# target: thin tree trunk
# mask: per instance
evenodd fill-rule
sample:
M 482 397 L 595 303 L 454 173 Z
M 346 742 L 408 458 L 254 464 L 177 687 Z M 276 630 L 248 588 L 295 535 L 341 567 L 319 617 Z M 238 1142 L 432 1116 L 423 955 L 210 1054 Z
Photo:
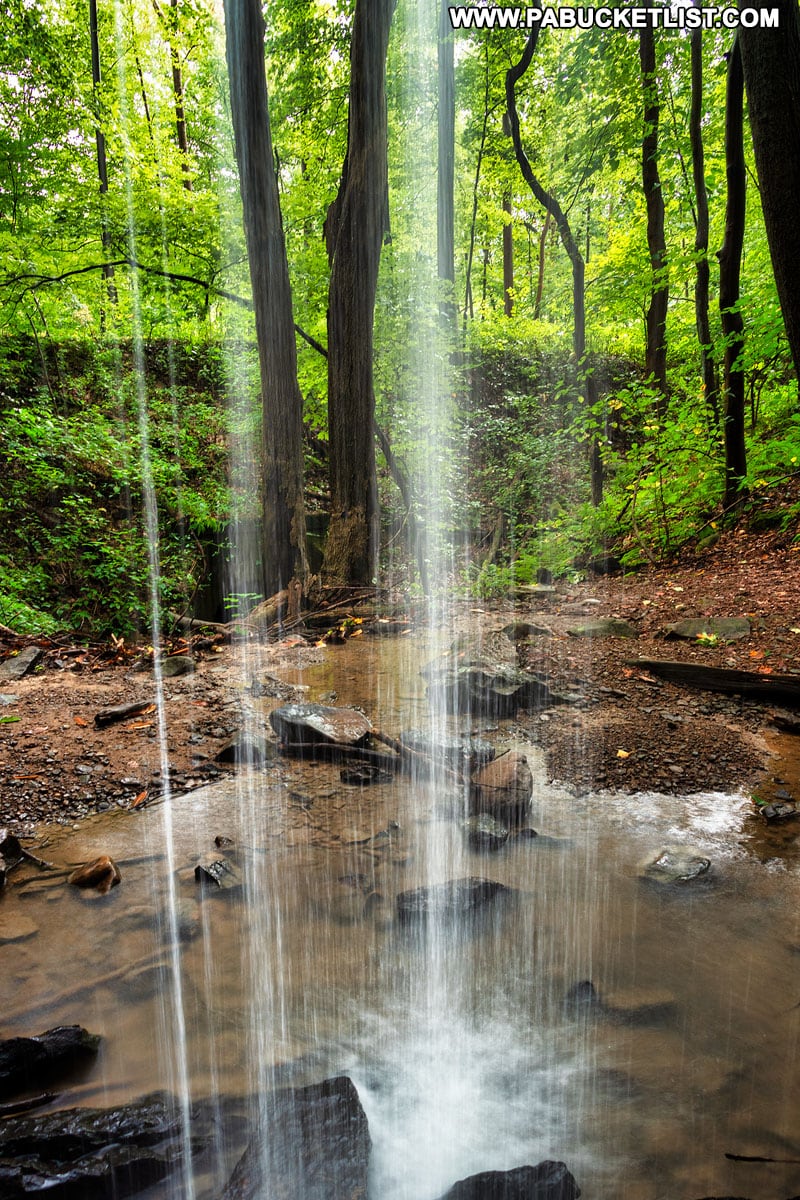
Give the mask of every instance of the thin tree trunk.
M 437 254 L 438 278 L 451 284 L 455 282 L 454 241 L 454 169 L 455 135 L 455 80 L 453 31 L 450 23 L 448 0 L 441 0 L 439 10 L 439 23 L 437 47 L 438 65 L 438 164 L 437 187 Z M 445 307 L 452 316 L 452 303 L 448 303 Z
M 537 284 L 533 315 L 536 320 L 540 319 L 544 284 L 547 239 L 552 223 L 552 216 L 548 209 L 545 216 L 545 220 L 539 237 L 538 256 Z
M 226 50 L 233 122 L 258 342 L 263 410 L 262 433 L 263 461 L 264 593 L 268 596 L 284 589 L 294 577 L 305 583 L 308 574 L 303 489 L 302 398 L 297 381 L 296 350 L 291 293 L 272 149 L 264 59 L 264 24 L 260 0 L 225 0 Z
M 578 372 L 584 374 L 582 390 L 584 401 L 588 407 L 592 406 L 596 398 L 590 378 L 583 369 L 586 345 L 585 294 L 585 269 L 584 260 L 573 234 L 567 217 L 555 197 L 544 189 L 535 174 L 522 144 L 515 89 L 517 84 L 529 67 L 538 41 L 539 27 L 535 25 L 528 37 L 523 53 L 518 63 L 506 72 L 506 98 L 510 129 L 516 157 L 522 174 L 536 198 L 555 222 L 563 245 L 572 265 L 573 295 L 573 354 Z M 602 494 L 601 454 L 595 438 L 590 448 L 591 487 L 593 502 L 599 504 Z
M 488 39 L 485 51 L 484 99 L 483 120 L 473 187 L 473 199 L 465 278 L 465 294 L 463 316 L 463 328 L 466 329 L 467 317 L 474 318 L 472 282 L 472 269 L 474 258 L 479 198 L 479 188 L 483 159 L 487 137 L 490 111 L 489 104 L 490 79 L 489 72 Z
M 744 79 L 738 35 L 728 58 L 725 121 L 725 149 L 727 186 L 725 235 L 723 245 L 719 253 L 720 277 L 719 301 L 723 334 L 725 339 L 724 372 L 725 419 L 724 426 L 725 460 L 725 490 L 723 503 L 726 508 L 740 504 L 747 495 L 742 483 L 746 474 L 745 425 L 745 378 L 742 360 L 744 347 L 744 324 L 739 305 L 740 295 L 740 274 L 745 226 L 746 200 L 746 173 L 743 136 Z
M 647 237 L 652 276 L 651 295 L 646 316 L 646 342 L 645 365 L 646 374 L 653 379 L 663 397 L 667 391 L 666 350 L 666 325 L 668 301 L 666 246 L 664 220 L 664 203 L 658 165 L 658 135 L 660 110 L 656 74 L 655 38 L 652 27 L 639 30 L 639 53 L 642 77 L 643 99 L 642 178 L 647 214 Z M 659 415 L 663 417 L 663 405 L 659 405 Z M 645 0 L 646 6 L 651 6 L 652 0 Z
M 377 564 L 378 532 L 377 490 L 373 430 L 375 404 L 372 367 L 374 308 L 381 249 L 388 205 L 387 116 L 384 77 L 390 27 L 396 0 L 356 0 L 351 46 L 351 73 L 347 152 L 338 193 L 328 211 L 325 232 L 331 270 L 328 317 L 328 380 L 329 458 L 332 511 L 323 572 L 330 583 L 367 584 L 373 581 Z
M 513 313 L 514 291 L 513 229 L 511 215 L 511 197 L 509 192 L 503 196 L 502 207 L 505 218 L 503 228 L 503 283 L 504 313 L 506 317 L 511 317 Z
M 759 182 L 761 202 L 777 289 L 796 373 L 800 379 L 800 224 L 798 220 L 798 198 L 800 194 L 800 12 L 794 0 L 744 0 L 743 7 L 777 10 L 779 25 L 774 28 L 742 29 L 738 35 L 747 93 L 749 116 Z
M 190 176 L 189 151 L 185 113 L 183 80 L 180 59 L 175 43 L 175 36 L 177 32 L 178 12 L 178 0 L 170 0 L 170 10 L 169 18 L 163 11 L 158 0 L 153 0 L 153 7 L 167 34 L 167 42 L 170 59 L 172 79 L 177 140 L 181 155 L 181 169 L 184 175 L 183 186 L 187 191 L 192 191 L 192 184 Z
M 108 181 L 105 136 L 98 118 L 95 127 L 96 159 L 99 183 L 101 222 L 101 242 L 104 258 L 108 260 L 111 255 L 111 236 L 108 224 L 105 200 L 108 190 Z M 96 115 L 99 107 L 99 89 L 102 82 L 99 47 L 97 0 L 90 0 L 90 30 L 93 94 Z M 118 296 L 114 275 L 114 268 L 107 260 L 103 268 L 109 302 L 113 305 L 117 303 Z M 101 323 L 105 322 L 101 313 Z
M 691 32 L 691 81 L 690 138 L 694 187 L 696 202 L 696 233 L 694 246 L 696 258 L 696 274 L 694 294 L 696 328 L 700 350 L 704 395 L 715 426 L 719 425 L 718 385 L 711 345 L 709 310 L 710 273 L 708 258 L 709 232 L 709 210 L 704 165 L 704 149 L 702 133 L 703 95 L 703 73 L 702 30 L 696 29 Z M 697 6 L 701 0 L 692 0 Z

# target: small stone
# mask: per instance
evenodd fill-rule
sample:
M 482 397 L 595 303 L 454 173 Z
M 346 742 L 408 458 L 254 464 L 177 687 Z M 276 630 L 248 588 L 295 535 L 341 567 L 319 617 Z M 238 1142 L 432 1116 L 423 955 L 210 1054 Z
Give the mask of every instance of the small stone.
M 209 885 L 221 890 L 228 890 L 242 886 L 242 877 L 239 868 L 229 860 L 218 855 L 212 854 L 207 856 L 196 865 L 194 874 L 197 881 L 202 884 Z
M 37 646 L 27 646 L 0 664 L 0 680 L 19 681 L 26 675 L 35 668 L 42 658 L 44 653 L 43 649 Z
M 188 656 L 175 655 L 167 658 L 162 662 L 161 671 L 163 678 L 171 678 L 191 674 L 195 672 L 196 667 L 194 659 Z
M 468 819 L 464 824 L 465 831 L 470 849 L 479 853 L 496 852 L 508 841 L 509 835 L 508 827 L 503 825 L 489 814 L 482 813 Z
M 214 757 L 217 762 L 249 766 L 261 765 L 275 756 L 276 748 L 274 744 L 259 734 L 242 731 L 236 734 L 220 748 Z
M 19 695 L 8 693 L 0 693 L 0 706 L 11 706 L 19 702 Z
M 644 865 L 641 872 L 643 878 L 656 883 L 663 884 L 684 883 L 692 881 L 707 873 L 711 865 L 710 860 L 689 848 L 681 846 L 663 848 L 654 858 Z
M 74 870 L 68 878 L 69 883 L 82 888 L 93 888 L 103 895 L 121 882 L 121 875 L 115 862 L 106 854 Z

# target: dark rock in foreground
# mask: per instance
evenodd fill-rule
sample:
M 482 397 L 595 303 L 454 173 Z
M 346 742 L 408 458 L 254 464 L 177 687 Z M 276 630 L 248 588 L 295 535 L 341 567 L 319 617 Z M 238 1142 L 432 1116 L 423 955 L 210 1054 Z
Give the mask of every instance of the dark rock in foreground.
M 20 680 L 37 666 L 44 654 L 44 650 L 40 646 L 31 645 L 21 649 L 19 653 L 8 658 L 0 666 L 0 679 L 4 681 L 16 681 Z
M 27 1089 L 32 1089 L 68 1073 L 97 1054 L 100 1038 L 77 1025 L 56 1027 L 37 1036 L 12 1038 L 0 1042 L 0 1097 L 5 1098 Z
M 49 1200 L 105 1200 L 133 1194 L 168 1175 L 180 1162 L 185 1145 L 179 1111 L 173 1099 L 162 1093 L 155 1093 L 123 1106 L 109 1109 L 76 1108 L 35 1117 L 15 1118 L 0 1123 L 0 1195 L 5 1200 L 19 1200 L 24 1197 L 46 1195 Z
M 326 743 L 340 745 L 357 745 L 366 739 L 372 728 L 370 721 L 358 709 L 328 706 L 310 703 L 295 703 L 275 709 L 270 715 L 270 723 L 282 743 L 297 745 Z
M 371 1144 L 367 1121 L 355 1087 L 348 1077 L 340 1076 L 303 1088 L 279 1090 L 270 1097 L 265 1129 L 260 1137 L 252 1141 L 237 1165 L 220 1200 L 259 1200 L 264 1197 L 298 1200 L 366 1200 L 368 1163 Z
M 413 889 L 399 894 L 396 899 L 397 915 L 403 923 L 430 917 L 452 921 L 462 915 L 473 913 L 501 896 L 511 896 L 511 889 L 496 881 L 475 877 L 468 877 Z
M 564 1163 L 546 1160 L 535 1166 L 525 1166 L 506 1171 L 490 1171 L 477 1174 L 456 1183 L 440 1200 L 576 1200 L 582 1194 L 576 1182 Z

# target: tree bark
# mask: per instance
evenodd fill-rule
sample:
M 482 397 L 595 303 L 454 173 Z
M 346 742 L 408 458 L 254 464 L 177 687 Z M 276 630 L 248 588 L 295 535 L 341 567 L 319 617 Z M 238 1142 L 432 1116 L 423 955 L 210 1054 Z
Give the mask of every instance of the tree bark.
M 747 495 L 742 483 L 746 473 L 745 424 L 745 379 L 742 359 L 744 347 L 744 323 L 739 306 L 740 294 L 740 277 L 746 213 L 746 172 L 743 135 L 744 80 L 738 35 L 728 57 L 725 121 L 725 148 L 727 189 L 724 243 L 718 255 L 720 267 L 719 303 L 725 344 L 724 361 L 724 400 L 725 488 L 723 504 L 726 508 L 740 504 Z
M 350 584 L 370 583 L 375 575 L 378 544 L 377 490 L 373 432 L 375 406 L 372 368 L 374 303 L 388 201 L 387 119 L 384 77 L 390 27 L 396 0 L 356 0 L 352 38 L 348 147 L 337 197 L 328 210 L 325 232 L 331 270 L 328 317 L 328 381 L 329 459 L 332 512 L 323 570 L 327 581 Z
M 647 237 L 652 276 L 651 295 L 646 316 L 646 342 L 645 365 L 646 374 L 653 379 L 661 394 L 665 397 L 667 390 L 666 352 L 666 325 L 668 302 L 668 293 L 664 203 L 658 165 L 658 135 L 660 110 L 657 85 L 655 43 L 653 28 L 644 28 L 639 31 L 639 53 L 642 77 L 643 99 L 642 178 L 647 214 Z
M 157 0 L 153 0 L 153 7 L 166 32 L 171 67 L 177 140 L 181 155 L 181 168 L 184 175 L 183 186 L 185 190 L 192 191 L 192 183 L 189 173 L 190 169 L 188 155 L 189 148 L 185 113 L 183 80 L 180 60 L 174 38 L 177 31 L 178 9 L 178 0 L 170 0 L 170 14 L 168 18 Z
M 715 426 L 719 425 L 718 385 L 711 343 L 709 308 L 710 273 L 708 258 L 709 232 L 709 213 L 704 161 L 704 149 L 702 133 L 703 89 L 702 30 L 696 29 L 691 32 L 691 81 L 690 138 L 693 176 L 696 204 L 696 234 L 695 239 L 696 273 L 694 293 L 696 327 L 700 352 L 704 395 Z M 696 6 L 699 0 L 693 0 Z
M 535 174 L 522 144 L 519 119 L 516 102 L 516 84 L 529 68 L 538 39 L 539 27 L 535 25 L 528 37 L 520 61 L 506 72 L 506 99 L 510 130 L 516 158 L 523 176 L 536 198 L 553 220 L 572 266 L 573 298 L 573 353 L 578 371 L 584 374 L 586 341 L 585 296 L 585 263 L 566 215 L 555 197 L 544 189 Z M 596 437 L 590 447 L 591 488 L 593 503 L 599 504 L 602 497 L 602 461 Z M 597 398 L 589 375 L 585 373 L 583 384 L 583 398 L 588 408 Z
M 547 239 L 551 225 L 552 215 L 548 210 L 545 216 L 545 220 L 539 237 L 538 250 L 537 282 L 533 316 L 535 320 L 540 319 L 544 285 Z
M 109 261 L 111 250 L 111 238 L 106 211 L 105 198 L 108 192 L 108 181 L 105 136 L 98 117 L 96 117 L 95 136 L 101 212 L 101 243 L 105 261 L 103 270 L 108 298 L 112 305 L 117 303 L 118 296 L 114 275 L 114 268 Z M 99 48 L 97 0 L 90 0 L 90 31 L 93 96 L 96 111 L 99 102 L 98 93 L 102 81 Z M 105 322 L 101 313 L 101 323 Z
M 774 29 L 742 29 L 738 35 L 747 94 L 750 122 L 764 218 L 778 293 L 796 374 L 800 377 L 800 292 L 796 283 L 800 277 L 800 222 L 796 219 L 800 198 L 800 12 L 794 0 L 745 0 L 743 6 L 759 9 L 777 8 L 780 25 Z
M 297 381 L 296 352 L 291 293 L 273 158 L 264 59 L 264 24 L 260 0 L 225 0 L 226 48 L 231 103 L 259 352 L 263 418 L 263 589 L 267 597 L 287 586 L 293 577 L 305 582 L 308 574 L 303 487 L 302 399 Z

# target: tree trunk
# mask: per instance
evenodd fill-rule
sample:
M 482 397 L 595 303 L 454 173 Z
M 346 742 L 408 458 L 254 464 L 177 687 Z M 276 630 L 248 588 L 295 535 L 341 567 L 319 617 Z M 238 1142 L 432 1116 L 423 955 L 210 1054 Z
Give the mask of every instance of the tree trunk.
M 513 313 L 514 291 L 513 229 L 511 215 L 511 195 L 507 193 L 503 196 L 502 207 L 505 218 L 503 228 L 503 283 L 504 313 L 506 317 L 511 317 Z
M 288 585 L 292 577 L 305 581 L 308 574 L 303 489 L 302 398 L 298 387 L 292 300 L 273 158 L 264 59 L 264 24 L 260 0 L 225 0 L 226 48 L 233 122 L 258 342 L 263 410 L 263 594 L 270 596 Z
M 584 373 L 586 340 L 585 299 L 585 263 L 566 216 L 555 197 L 544 189 L 535 174 L 522 144 L 515 89 L 518 82 L 530 65 L 538 39 L 539 27 L 535 25 L 528 37 L 523 53 L 518 63 L 506 72 L 506 99 L 510 130 L 517 160 L 522 174 L 536 198 L 554 220 L 563 245 L 572 265 L 573 293 L 573 353 L 577 369 L 584 377 L 582 390 L 585 404 L 590 407 L 596 398 L 589 376 Z M 601 456 L 597 439 L 593 439 L 590 449 L 591 488 L 593 503 L 599 504 L 602 497 Z
M 484 99 L 483 119 L 473 187 L 473 198 L 465 277 L 465 293 L 463 315 L 463 329 L 466 330 L 467 317 L 474 318 L 472 286 L 472 269 L 474 258 L 479 198 L 479 189 L 483 158 L 486 144 L 490 111 L 489 105 L 490 85 L 488 39 L 485 44 Z
M 665 397 L 667 389 L 666 358 L 666 325 L 668 301 L 668 291 L 664 218 L 664 204 L 658 165 L 658 132 L 660 111 L 656 75 L 655 39 L 652 27 L 639 30 L 639 53 L 642 77 L 643 99 L 642 176 L 647 214 L 647 237 L 652 276 L 651 297 L 646 316 L 646 342 L 645 365 L 646 374 L 653 379 L 661 394 Z
M 323 571 L 328 581 L 353 585 L 370 583 L 375 575 L 378 543 L 377 493 L 373 430 L 375 408 L 372 367 L 374 306 L 379 264 L 388 204 L 387 118 L 384 79 L 389 33 L 396 0 L 356 0 L 351 47 L 351 69 L 348 144 L 338 195 L 328 210 L 325 232 L 331 270 L 328 317 L 328 384 L 329 458 L 332 512 Z
M 552 214 L 547 210 L 545 220 L 539 237 L 538 254 L 537 282 L 533 316 L 535 320 L 540 319 L 544 285 L 547 240 L 552 220 Z
M 438 58 L 438 165 L 437 188 L 437 251 L 438 279 L 454 284 L 455 279 L 454 252 L 454 163 L 455 141 L 455 92 L 454 39 L 449 17 L 448 0 L 441 0 L 439 11 L 439 24 L 437 48 Z
M 723 245 L 719 253 L 720 277 L 719 301 L 723 334 L 725 339 L 724 378 L 725 507 L 740 505 L 746 494 L 742 484 L 746 473 L 745 427 L 745 380 L 742 359 L 744 347 L 744 324 L 739 306 L 740 292 L 740 275 L 745 224 L 746 200 L 746 172 L 743 137 L 744 78 L 738 36 L 728 57 L 725 121 L 725 149 L 727 186 L 725 235 Z
M 695 238 L 696 276 L 694 294 L 696 327 L 700 352 L 704 395 L 715 426 L 719 425 L 718 385 L 711 345 L 709 314 L 709 290 L 710 274 L 708 258 L 709 230 L 709 210 L 704 165 L 704 148 L 702 134 L 703 84 L 702 30 L 696 29 L 691 32 L 691 83 L 690 138 L 694 187 L 696 202 L 696 234 Z M 693 0 L 696 6 L 699 0 Z
M 773 29 L 741 29 L 739 38 L 762 207 L 777 288 L 796 374 L 800 377 L 800 291 L 797 284 L 800 273 L 800 223 L 796 217 L 800 198 L 800 12 L 794 0 L 745 0 L 747 8 L 778 9 L 780 25 Z
M 174 39 L 177 32 L 178 10 L 178 0 L 170 0 L 170 14 L 168 18 L 163 11 L 158 0 L 153 0 L 153 7 L 167 35 L 167 42 L 170 58 L 173 88 L 177 142 L 181 153 L 181 168 L 184 175 L 183 187 L 188 191 L 192 191 L 192 184 L 189 171 L 187 126 L 185 116 L 183 81 L 180 60 Z
M 98 118 L 95 128 L 96 157 L 99 185 L 101 212 L 101 242 L 104 259 L 109 260 L 111 252 L 111 237 L 108 225 L 105 201 L 108 190 L 108 181 L 105 137 Z M 98 103 L 98 92 L 101 82 L 101 72 L 99 48 L 97 0 L 90 0 L 90 30 L 93 94 L 95 107 Z M 109 300 L 112 305 L 117 303 L 118 296 L 114 276 L 114 268 L 107 260 L 103 267 L 103 275 L 106 281 L 106 287 Z M 105 322 L 101 313 L 101 323 Z

